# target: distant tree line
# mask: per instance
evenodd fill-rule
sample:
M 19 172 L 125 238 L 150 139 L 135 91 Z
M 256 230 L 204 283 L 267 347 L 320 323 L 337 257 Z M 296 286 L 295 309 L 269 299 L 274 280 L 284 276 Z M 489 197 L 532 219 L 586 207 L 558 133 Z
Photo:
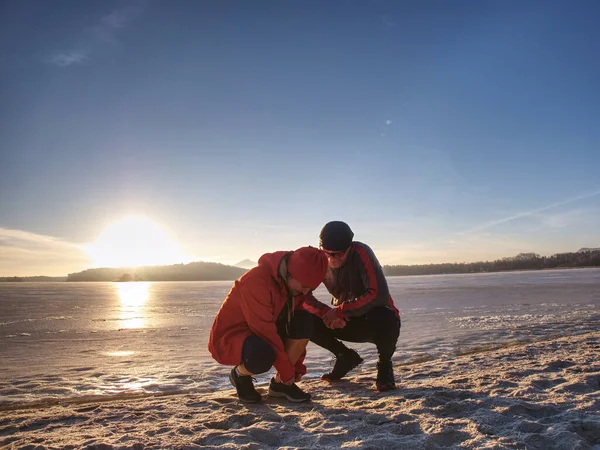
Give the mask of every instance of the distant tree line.
M 0 277 L 0 282 L 49 282 L 66 281 L 66 276 L 59 277 L 41 276 L 29 276 L 23 277 L 13 276 L 11 277 Z
M 11 277 L 0 277 L 0 282 L 24 282 L 23 277 L 20 277 L 15 276 Z
M 574 253 L 561 253 L 546 257 L 535 253 L 521 253 L 513 257 L 508 257 L 493 261 L 466 263 L 451 263 L 416 265 L 387 265 L 383 267 L 384 273 L 389 276 L 410 275 L 445 274 L 492 272 L 519 270 L 537 270 L 559 268 L 592 267 L 600 266 L 600 249 L 591 251 L 582 251 Z

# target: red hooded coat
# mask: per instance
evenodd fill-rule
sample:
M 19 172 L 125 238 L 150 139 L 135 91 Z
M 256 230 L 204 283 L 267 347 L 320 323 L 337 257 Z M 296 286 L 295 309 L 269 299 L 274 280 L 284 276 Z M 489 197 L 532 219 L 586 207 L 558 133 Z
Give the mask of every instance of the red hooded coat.
M 307 373 L 303 364 L 304 354 L 293 366 L 284 350 L 284 344 L 277 331 L 276 321 L 288 299 L 288 293 L 279 269 L 282 259 L 291 252 L 279 251 L 263 255 L 258 262 L 258 266 L 248 271 L 235 282 L 216 316 L 211 329 L 208 348 L 214 359 L 224 365 L 237 365 L 241 363 L 243 342 L 251 335 L 256 335 L 271 345 L 275 353 L 274 366 L 279 373 L 282 380 L 288 380 L 298 373 Z M 304 301 L 317 302 L 312 295 L 304 296 L 294 297 L 294 309 L 301 307 Z

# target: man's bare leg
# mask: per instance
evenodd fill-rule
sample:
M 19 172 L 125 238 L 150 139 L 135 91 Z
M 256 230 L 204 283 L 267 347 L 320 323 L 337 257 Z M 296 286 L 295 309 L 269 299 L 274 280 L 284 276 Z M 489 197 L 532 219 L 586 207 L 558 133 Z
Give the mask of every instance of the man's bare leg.
M 310 339 L 285 339 L 285 351 L 291 363 L 295 364 L 303 353 Z M 278 372 L 275 377 L 275 382 L 281 383 L 281 379 Z
M 244 365 L 245 364 L 238 364 L 240 365 L 236 366 L 237 371 L 240 376 L 249 376 L 253 375 L 252 373 L 248 371 Z

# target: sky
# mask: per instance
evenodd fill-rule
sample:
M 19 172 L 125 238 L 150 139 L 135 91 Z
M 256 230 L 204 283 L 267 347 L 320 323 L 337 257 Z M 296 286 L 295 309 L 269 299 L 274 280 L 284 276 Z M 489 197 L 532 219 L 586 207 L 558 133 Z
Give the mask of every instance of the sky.
M 371 246 L 382 264 L 414 264 L 491 260 L 530 251 L 544 255 L 600 246 L 600 31 L 600 1 L 445 0 L 406 1 L 153 1 L 1 0 L 0 5 L 0 276 L 63 275 L 93 267 L 114 265 L 136 255 L 138 263 L 213 261 L 231 264 L 246 258 L 256 261 L 262 253 L 318 244 L 319 229 L 330 220 L 346 220 L 358 240 Z

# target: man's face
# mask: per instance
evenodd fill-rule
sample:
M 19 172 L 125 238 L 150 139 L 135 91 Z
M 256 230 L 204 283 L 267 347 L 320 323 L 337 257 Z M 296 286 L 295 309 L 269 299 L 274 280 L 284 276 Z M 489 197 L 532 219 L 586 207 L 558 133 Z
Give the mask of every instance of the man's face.
M 304 295 L 308 294 L 312 289 L 309 287 L 303 285 L 302 283 L 291 276 L 289 276 L 287 282 L 288 282 L 288 286 L 293 296 Z
M 338 268 L 342 266 L 346 261 L 348 257 L 350 247 L 344 251 L 334 251 L 323 249 L 323 251 L 326 255 L 328 260 L 328 264 L 330 268 Z

